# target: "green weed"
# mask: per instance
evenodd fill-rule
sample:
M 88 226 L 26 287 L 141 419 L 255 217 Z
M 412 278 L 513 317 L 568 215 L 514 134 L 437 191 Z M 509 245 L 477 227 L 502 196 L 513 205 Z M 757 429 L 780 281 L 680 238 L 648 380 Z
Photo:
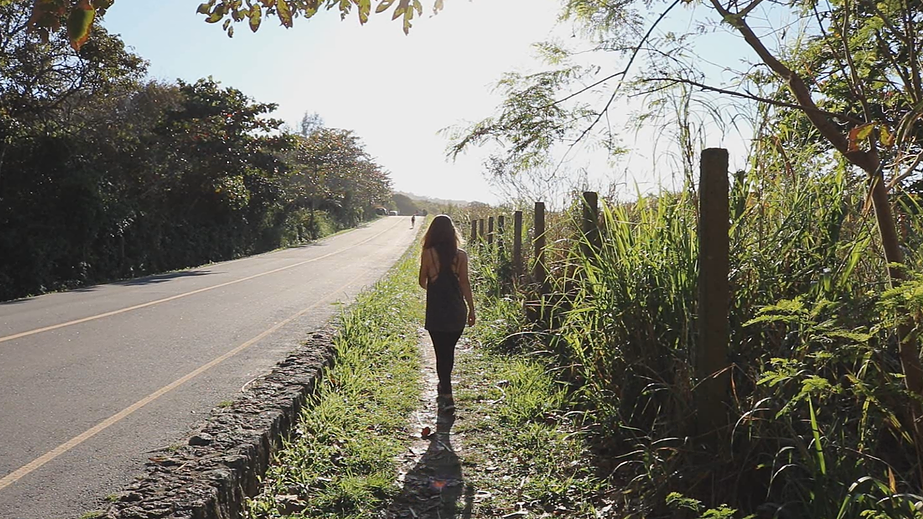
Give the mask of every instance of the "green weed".
M 458 356 L 456 402 L 465 420 L 457 423 L 453 433 L 463 439 L 462 463 L 465 467 L 466 484 L 476 490 L 472 517 L 497 517 L 520 511 L 535 514 L 553 513 L 570 517 L 595 517 L 603 502 L 603 481 L 597 476 L 581 437 L 579 424 L 564 413 L 568 405 L 565 393 L 536 359 L 494 351 L 485 345 Z
M 533 322 L 526 323 L 508 314 L 536 296 L 533 288 L 506 292 L 492 255 L 479 257 L 479 280 L 491 287 L 491 298 L 510 301 L 490 309 L 501 313 L 483 325 L 486 342 L 518 346 L 507 351 L 538 354 L 558 382 L 566 383 L 563 413 L 579 411 L 597 457 L 594 461 L 618 492 L 624 513 L 650 517 L 672 513 L 666 499 L 673 491 L 701 503 L 703 517 L 742 517 L 752 513 L 781 517 L 862 517 L 880 514 L 913 518 L 922 479 L 908 425 L 909 396 L 904 388 L 893 329 L 899 315 L 918 315 L 923 307 L 923 282 L 917 280 L 887 291 L 886 269 L 876 250 L 877 233 L 863 209 L 865 199 L 854 179 L 841 168 L 811 169 L 816 160 L 809 148 L 788 151 L 788 160 L 806 169 L 788 175 L 766 169 L 770 157 L 747 172 L 736 173 L 731 191 L 731 285 L 728 401 L 722 405 L 728 420 L 719 451 L 706 457 L 697 452 L 695 437 L 695 353 L 697 345 L 697 202 L 693 190 L 640 197 L 636 202 L 603 204 L 600 221 L 602 248 L 587 251 L 574 217 L 564 226 L 560 219 L 548 225 L 550 287 Z M 907 261 L 910 272 L 918 268 L 923 221 L 907 218 Z M 507 410 L 515 416 L 538 412 L 526 402 L 523 411 Z M 494 390 L 482 390 L 482 396 L 496 399 Z M 580 212 L 578 203 L 563 216 Z
M 277 455 L 265 478 L 263 492 L 248 503 L 250 518 L 290 516 L 301 517 L 375 517 L 383 502 L 397 491 L 393 459 L 403 448 L 401 437 L 406 418 L 417 402 L 420 389 L 416 330 L 422 319 L 421 293 L 416 284 L 416 253 L 409 253 L 390 275 L 365 294 L 340 319 L 339 332 L 335 339 L 336 363 L 325 372 L 323 382 L 302 413 L 296 434 Z

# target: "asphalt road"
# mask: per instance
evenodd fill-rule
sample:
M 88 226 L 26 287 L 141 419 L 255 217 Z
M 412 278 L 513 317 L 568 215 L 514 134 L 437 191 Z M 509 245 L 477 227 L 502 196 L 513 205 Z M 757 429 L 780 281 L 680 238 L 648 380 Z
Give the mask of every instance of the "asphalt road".
M 247 382 L 268 371 L 314 330 L 326 323 L 343 305 L 380 278 L 412 243 L 416 233 L 407 217 L 387 217 L 364 227 L 305 246 L 193 269 L 0 304 L 0 519 L 76 519 L 130 482 L 156 450 L 180 444 L 214 406 L 234 399 Z

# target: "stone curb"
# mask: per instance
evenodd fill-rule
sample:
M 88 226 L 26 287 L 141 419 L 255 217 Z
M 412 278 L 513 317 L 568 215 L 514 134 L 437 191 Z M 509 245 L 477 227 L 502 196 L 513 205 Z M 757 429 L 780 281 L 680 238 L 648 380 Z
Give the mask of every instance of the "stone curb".
M 329 326 L 311 334 L 311 338 L 267 374 L 250 383 L 241 396 L 229 406 L 213 409 L 199 432 L 188 439 L 188 444 L 174 451 L 149 458 L 144 475 L 117 495 L 117 499 L 106 511 L 105 518 L 112 519 L 236 519 L 243 516 L 244 497 L 255 495 L 259 490 L 259 479 L 268 468 L 272 455 L 297 422 L 300 411 L 322 376 L 324 367 L 332 363 L 334 356 L 333 339 L 335 331 Z

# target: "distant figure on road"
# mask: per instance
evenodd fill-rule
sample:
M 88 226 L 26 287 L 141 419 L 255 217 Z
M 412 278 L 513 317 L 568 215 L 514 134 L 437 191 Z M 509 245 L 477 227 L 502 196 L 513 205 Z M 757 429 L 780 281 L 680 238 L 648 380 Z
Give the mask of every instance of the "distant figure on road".
M 459 236 L 451 219 L 446 215 L 438 215 L 433 220 L 424 237 L 419 276 L 419 285 L 427 291 L 426 298 L 425 327 L 431 336 L 436 356 L 436 368 L 439 380 L 437 403 L 440 411 L 448 413 L 454 412 L 454 401 L 451 382 L 451 374 L 454 363 L 455 346 L 461 335 L 466 323 L 470 326 L 475 324 L 475 312 L 468 271 L 468 257 L 465 251 L 459 248 Z
M 415 224 L 416 217 L 416 213 L 414 213 L 411 217 L 411 228 L 414 228 Z

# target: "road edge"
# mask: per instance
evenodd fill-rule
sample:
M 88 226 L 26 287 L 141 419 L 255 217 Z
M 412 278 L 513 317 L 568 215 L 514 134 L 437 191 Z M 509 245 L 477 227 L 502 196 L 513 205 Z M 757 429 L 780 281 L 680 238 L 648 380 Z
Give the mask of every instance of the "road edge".
M 235 519 L 243 516 L 244 498 L 255 495 L 259 490 L 261 477 L 265 474 L 273 455 L 298 421 L 299 414 L 322 377 L 324 368 L 333 363 L 336 326 L 329 324 L 311 333 L 306 341 L 268 373 L 250 382 L 232 404 L 214 408 L 198 432 L 188 438 L 186 444 L 176 449 L 170 449 L 149 458 L 144 473 L 122 491 L 112 496 L 110 503 L 102 516 L 111 519 Z

